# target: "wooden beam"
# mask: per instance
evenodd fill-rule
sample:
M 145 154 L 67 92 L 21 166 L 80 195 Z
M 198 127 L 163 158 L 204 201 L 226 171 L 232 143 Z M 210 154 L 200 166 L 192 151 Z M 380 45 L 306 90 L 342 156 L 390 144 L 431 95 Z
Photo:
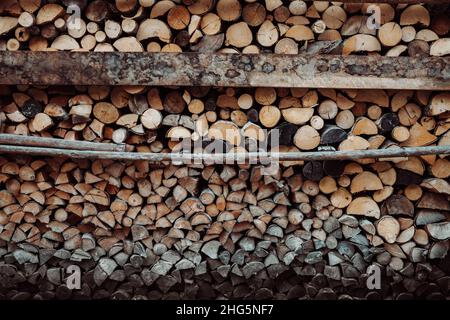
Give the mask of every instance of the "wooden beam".
M 41 148 L 18 146 L 0 145 L 0 153 L 11 154 L 22 154 L 36 156 L 67 157 L 81 159 L 101 159 L 121 161 L 130 160 L 128 161 L 143 160 L 154 162 L 169 161 L 188 163 L 194 161 L 200 161 L 222 163 L 245 162 L 249 160 L 268 163 L 275 160 L 282 161 L 290 161 L 303 160 L 307 161 L 318 160 L 346 160 L 368 158 L 382 158 L 403 157 L 436 154 L 450 154 L 450 146 L 435 146 L 400 148 L 394 148 L 367 150 L 347 151 L 328 151 L 306 152 L 261 152 L 213 154 L 201 153 L 148 153 L 126 152 L 90 151 L 45 148 Z
M 127 149 L 125 144 L 103 143 L 92 142 L 84 141 L 76 141 L 60 139 L 40 137 L 30 136 L 25 136 L 14 134 L 0 134 L 0 144 L 34 147 L 56 148 L 63 149 L 83 150 L 98 151 L 123 152 Z
M 349 56 L 321 55 L 316 56 L 298 55 L 258 54 L 254 55 L 205 53 L 152 53 L 88 52 L 0 52 L 0 84 L 69 85 L 127 85 L 170 86 L 221 86 L 244 87 L 270 87 L 384 89 L 450 90 L 450 57 L 417 57 Z

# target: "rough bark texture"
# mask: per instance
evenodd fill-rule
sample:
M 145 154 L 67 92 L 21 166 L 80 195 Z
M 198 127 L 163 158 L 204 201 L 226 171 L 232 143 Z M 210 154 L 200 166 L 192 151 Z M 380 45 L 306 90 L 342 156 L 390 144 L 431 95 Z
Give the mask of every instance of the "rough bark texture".
M 374 89 L 378 88 L 403 89 L 450 90 L 450 58 L 422 57 L 414 58 L 400 57 L 352 56 L 347 57 L 327 55 L 320 56 L 259 54 L 255 55 L 195 53 L 110 53 L 26 52 L 0 52 L 0 84 L 79 85 L 175 85 L 190 86 L 288 87 L 347 88 Z

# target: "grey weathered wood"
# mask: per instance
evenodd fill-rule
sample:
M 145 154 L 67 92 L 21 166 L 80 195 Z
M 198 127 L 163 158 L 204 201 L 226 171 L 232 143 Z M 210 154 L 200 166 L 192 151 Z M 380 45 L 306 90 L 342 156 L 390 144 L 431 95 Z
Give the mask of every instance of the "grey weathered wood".
M 0 134 L 0 144 L 13 145 L 19 146 L 40 147 L 67 149 L 81 150 L 100 151 L 123 152 L 125 151 L 125 144 L 101 143 L 82 141 L 75 141 L 51 138 L 40 137 L 30 136 L 25 136 L 13 134 Z
M 0 84 L 71 85 L 149 85 L 169 86 L 173 85 L 188 86 L 281 87 L 296 87 L 374 89 L 401 89 L 450 90 L 450 57 L 422 57 L 412 58 L 408 57 L 309 55 L 254 54 L 255 55 L 208 53 L 143 53 L 101 52 L 20 52 L 0 52 Z
M 253 161 L 268 163 L 277 159 L 280 161 L 310 160 L 340 160 L 370 158 L 399 157 L 404 157 L 416 155 L 443 154 L 450 154 L 450 146 L 432 146 L 422 147 L 400 148 L 348 151 L 291 152 L 245 153 L 205 154 L 207 153 L 148 153 L 124 152 L 91 151 L 79 150 L 69 150 L 49 148 L 39 148 L 19 146 L 0 145 L 0 153 L 11 154 L 22 154 L 38 156 L 43 156 L 98 159 L 123 160 L 145 160 L 154 162 L 169 161 L 183 162 L 200 161 L 227 163 Z

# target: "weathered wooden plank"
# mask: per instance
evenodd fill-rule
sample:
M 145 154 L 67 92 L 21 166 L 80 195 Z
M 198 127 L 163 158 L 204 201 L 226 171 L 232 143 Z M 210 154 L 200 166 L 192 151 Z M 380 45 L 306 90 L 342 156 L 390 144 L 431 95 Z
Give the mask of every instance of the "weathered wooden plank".
M 7 154 L 23 154 L 37 156 L 65 157 L 81 159 L 91 159 L 128 160 L 132 161 L 137 160 L 144 160 L 153 162 L 170 161 L 188 163 L 194 161 L 201 161 L 221 163 L 227 163 L 253 161 L 268 163 L 272 161 L 319 160 L 343 160 L 369 158 L 373 158 L 402 157 L 435 154 L 450 154 L 450 146 L 435 146 L 400 148 L 377 149 L 369 150 L 345 151 L 291 152 L 261 152 L 212 154 L 204 153 L 148 153 L 126 152 L 91 151 L 79 150 L 73 150 L 50 148 L 41 148 L 18 146 L 0 145 L 0 152 Z
M 324 55 L 319 56 L 264 54 L 251 55 L 204 53 L 123 53 L 116 52 L 106 53 L 92 52 L 88 53 L 72 52 L 0 52 L 0 84 L 71 85 L 100 85 L 219 86 L 254 87 L 288 87 L 397 89 L 450 90 L 450 57 L 418 57 L 346 56 Z

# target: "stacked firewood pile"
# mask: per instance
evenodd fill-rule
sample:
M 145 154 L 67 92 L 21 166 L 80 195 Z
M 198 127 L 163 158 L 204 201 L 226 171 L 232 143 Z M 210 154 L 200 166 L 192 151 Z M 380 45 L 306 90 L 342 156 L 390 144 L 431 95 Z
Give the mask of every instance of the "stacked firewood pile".
M 305 53 L 368 54 L 423 56 L 443 56 L 450 54 L 450 13 L 448 4 L 440 5 L 406 4 L 370 4 L 291 0 L 240 1 L 236 0 L 185 0 L 181 1 L 127 0 L 106 1 L 66 0 L 54 1 L 32 0 L 3 0 L 0 4 L 0 50 L 21 50 L 44 51 L 48 50 L 154 52 L 175 52 L 190 51 L 199 52 L 250 53 L 269 52 L 289 54 Z
M 448 296 L 449 270 L 448 254 L 450 234 L 450 162 L 444 155 L 437 155 L 339 161 L 285 161 L 274 171 L 267 172 L 260 164 L 181 164 L 165 162 L 156 164 L 145 161 L 81 160 L 4 155 L 0 157 L 0 297 L 9 299 L 94 298 L 138 299 L 219 298 L 289 298 L 342 299 L 351 298 L 438 299 Z M 448 92 L 314 89 L 282 89 L 102 87 L 59 87 L 3 86 L 0 91 L 0 120 L 2 133 L 119 144 L 134 152 L 179 152 L 187 141 L 202 139 L 202 147 L 218 144 L 228 152 L 249 152 L 258 141 L 267 140 L 278 128 L 281 142 L 268 146 L 272 150 L 295 151 L 322 150 L 359 150 L 450 144 L 450 96 Z M 64 270 L 71 265 L 79 265 L 82 271 L 81 290 L 69 290 L 64 279 Z M 380 291 L 367 288 L 368 269 L 373 264 L 382 270 Z
M 127 143 L 128 149 L 140 152 L 172 152 L 191 150 L 198 145 L 205 150 L 221 149 L 225 152 L 257 151 L 267 140 L 269 149 L 285 151 L 336 150 L 342 151 L 439 145 L 444 146 L 450 143 L 449 121 L 450 97 L 449 92 L 361 90 L 258 88 L 254 89 L 228 88 L 213 89 L 205 87 L 182 88 L 114 87 L 43 88 L 23 86 L 11 87 L 4 86 L 0 89 L 2 106 L 0 113 L 3 133 L 100 142 Z M 396 166 L 422 176 L 426 170 L 425 165 L 429 165 L 433 176 L 437 178 L 447 178 L 448 161 L 445 157 L 427 156 L 420 159 L 385 159 Z M 317 181 L 322 178 L 321 173 L 316 173 L 313 166 L 311 176 Z M 375 160 L 365 159 L 360 164 L 374 164 Z M 279 142 L 271 138 L 275 133 L 279 133 Z M 343 170 L 331 167 L 339 172 Z

